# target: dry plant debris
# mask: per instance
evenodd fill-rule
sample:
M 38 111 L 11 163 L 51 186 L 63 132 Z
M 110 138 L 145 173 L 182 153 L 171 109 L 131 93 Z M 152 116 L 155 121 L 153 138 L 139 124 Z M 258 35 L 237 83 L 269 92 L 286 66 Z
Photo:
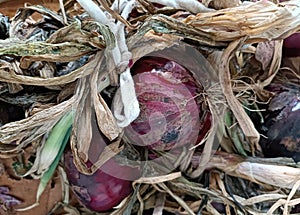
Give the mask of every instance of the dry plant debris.
M 281 1 L 177 0 L 117 0 L 67 0 L 59 0 L 56 11 L 35 3 L 21 6 L 11 18 L 0 14 L 0 165 L 0 214 L 13 214 L 132 214 L 187 214 L 191 215 L 210 214 L 295 214 L 300 212 L 299 143 L 300 76 L 299 51 L 297 56 L 289 57 L 282 41 L 300 30 L 300 0 Z M 126 138 L 126 129 L 144 110 L 139 105 L 131 69 L 133 65 L 145 56 L 167 57 L 191 71 L 196 80 L 203 85 L 203 91 L 199 95 L 203 110 L 209 110 L 211 118 L 209 130 L 197 143 L 169 151 L 159 151 L 152 148 L 137 146 Z M 110 211 L 101 213 L 93 212 L 79 204 L 72 193 L 64 167 L 62 156 L 65 146 L 71 149 L 76 167 L 81 174 L 92 175 L 109 160 L 114 158 L 123 165 L 142 170 L 140 176 L 132 180 L 132 193 Z M 289 117 L 288 107 L 296 113 L 294 123 L 285 122 L 291 125 L 291 135 L 272 150 L 283 146 L 287 153 L 268 156 L 269 145 L 265 136 L 276 139 L 281 128 L 272 125 Z M 97 138 L 104 138 L 107 145 L 103 146 L 99 154 L 91 154 Z

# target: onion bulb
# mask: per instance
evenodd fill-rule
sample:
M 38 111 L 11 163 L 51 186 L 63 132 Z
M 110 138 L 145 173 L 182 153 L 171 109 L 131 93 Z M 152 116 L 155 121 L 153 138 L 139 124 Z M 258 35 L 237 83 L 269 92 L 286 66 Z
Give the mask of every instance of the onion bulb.
M 129 126 L 125 128 L 125 137 L 133 144 L 144 146 L 157 150 L 170 150 L 171 148 L 178 147 L 190 144 L 194 144 L 201 140 L 206 133 L 210 128 L 211 123 L 210 118 L 210 114 L 203 101 L 203 87 L 193 76 L 191 72 L 183 66 L 169 59 L 155 56 L 146 56 L 135 62 L 131 69 L 135 84 L 135 88 L 140 107 L 140 114 L 137 119 L 132 122 Z

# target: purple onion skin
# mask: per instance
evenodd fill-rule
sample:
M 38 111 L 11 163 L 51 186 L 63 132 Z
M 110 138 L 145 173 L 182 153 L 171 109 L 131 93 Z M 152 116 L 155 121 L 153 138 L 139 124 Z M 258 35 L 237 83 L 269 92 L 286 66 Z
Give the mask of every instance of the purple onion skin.
M 91 210 L 99 212 L 104 212 L 110 210 L 119 203 L 132 192 L 132 181 L 140 177 L 141 173 L 140 169 L 137 167 L 133 167 L 119 164 L 114 157 L 110 159 L 105 163 L 92 175 L 86 175 L 79 172 L 73 162 L 73 155 L 70 148 L 65 150 L 64 157 L 64 166 L 70 186 L 80 203 Z M 94 114 L 92 117 L 92 133 L 93 135 L 88 154 L 90 160 L 86 163 L 89 168 L 94 163 L 98 161 L 98 158 L 103 151 L 105 147 L 109 144 L 109 140 L 99 131 Z
M 284 46 L 282 51 L 283 57 L 292 57 L 290 58 L 295 57 L 299 57 L 300 55 L 300 49 L 296 48 L 285 48 Z
M 295 33 L 284 39 L 283 44 L 283 57 L 299 57 L 300 55 L 300 33 Z
M 203 88 L 194 78 L 190 71 L 173 61 L 165 58 L 153 56 L 148 56 L 142 58 L 135 62 L 131 69 L 135 83 L 135 88 L 141 111 L 139 117 L 128 126 L 125 130 L 125 134 L 132 144 L 145 145 L 151 149 L 160 150 L 169 150 L 174 147 L 178 147 L 188 144 L 186 143 L 194 144 L 203 138 L 203 137 L 210 128 L 211 124 L 210 112 L 202 110 L 202 104 L 199 98 Z M 164 128 L 157 126 L 162 121 L 166 124 Z M 182 110 L 180 104 L 186 104 Z M 143 136 L 147 136 L 147 140 L 143 139 Z M 161 136 L 158 140 L 158 132 Z M 159 116 L 155 115 L 159 112 Z
M 285 39 L 284 38 L 283 46 L 286 48 L 300 49 L 300 33 L 295 33 L 291 35 Z
M 263 152 L 266 157 L 286 157 L 293 158 L 296 162 L 300 161 L 300 100 L 298 96 L 299 89 L 291 89 L 276 87 L 275 90 L 276 94 L 271 101 L 269 107 L 269 111 L 265 118 L 265 122 L 263 126 L 262 131 L 267 138 L 261 137 L 261 144 Z
M 108 211 L 118 204 L 126 197 L 132 192 L 132 188 L 131 181 L 118 178 L 104 172 L 100 169 L 96 171 L 93 175 L 86 175 L 79 172 L 73 162 L 73 156 L 71 150 L 67 150 L 64 155 L 64 162 L 65 168 L 69 182 L 74 193 L 78 200 L 86 207 L 93 211 L 102 212 Z M 119 166 L 111 160 L 104 164 L 113 168 L 117 171 L 122 172 L 126 174 L 130 174 L 131 168 L 124 168 L 121 166 Z

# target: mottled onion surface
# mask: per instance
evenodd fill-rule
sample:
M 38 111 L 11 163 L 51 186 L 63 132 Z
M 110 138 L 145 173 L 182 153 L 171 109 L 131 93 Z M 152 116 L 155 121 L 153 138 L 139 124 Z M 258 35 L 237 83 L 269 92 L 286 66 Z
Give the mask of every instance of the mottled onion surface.
M 65 168 L 69 182 L 73 191 L 77 198 L 83 205 L 91 210 L 95 211 L 100 212 L 108 211 L 121 202 L 124 198 L 128 196 L 132 191 L 131 181 L 118 178 L 106 173 L 100 169 L 96 171 L 93 175 L 86 175 L 79 172 L 76 168 L 73 162 L 73 157 L 71 151 L 67 151 L 64 156 L 65 162 Z M 116 171 L 127 172 L 126 174 L 129 174 L 128 169 L 122 167 L 114 165 L 113 168 L 117 168 Z
M 209 129 L 211 124 L 209 110 L 204 106 L 203 97 L 203 88 L 199 82 L 195 80 L 191 72 L 181 65 L 174 61 L 159 57 L 152 56 L 148 56 L 140 59 L 134 64 L 131 70 L 134 78 L 135 88 L 141 111 L 138 118 L 125 128 L 125 137 L 133 144 L 146 146 L 152 149 L 159 150 L 169 150 L 174 147 L 177 147 L 189 144 L 194 144 L 201 140 Z
M 273 89 L 276 94 L 271 101 L 268 109 L 268 113 L 266 116 L 265 122 L 262 129 L 263 134 L 267 137 L 261 137 L 261 143 L 265 157 L 288 157 L 292 158 L 296 161 L 300 161 L 300 104 L 299 89 L 288 89 L 277 86 L 277 87 Z

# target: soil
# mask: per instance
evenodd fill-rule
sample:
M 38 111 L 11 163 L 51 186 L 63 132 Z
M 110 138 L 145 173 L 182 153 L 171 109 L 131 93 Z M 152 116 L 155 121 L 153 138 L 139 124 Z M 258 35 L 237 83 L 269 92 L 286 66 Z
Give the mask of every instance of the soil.
M 13 174 L 12 165 L 12 159 L 0 159 L 0 186 L 4 186 L 9 188 L 9 192 L 8 194 L 22 201 L 20 205 L 13 207 L 11 211 L 4 210 L 0 205 L 0 215 L 30 215 L 34 214 L 39 215 L 47 214 L 57 203 L 61 202 L 62 196 L 62 188 L 60 178 L 58 175 L 55 175 L 49 183 L 46 189 L 42 195 L 38 206 L 23 212 L 12 210 L 15 209 L 25 208 L 34 204 L 36 200 L 36 194 L 39 184 L 39 180 L 28 178 L 20 178 Z

